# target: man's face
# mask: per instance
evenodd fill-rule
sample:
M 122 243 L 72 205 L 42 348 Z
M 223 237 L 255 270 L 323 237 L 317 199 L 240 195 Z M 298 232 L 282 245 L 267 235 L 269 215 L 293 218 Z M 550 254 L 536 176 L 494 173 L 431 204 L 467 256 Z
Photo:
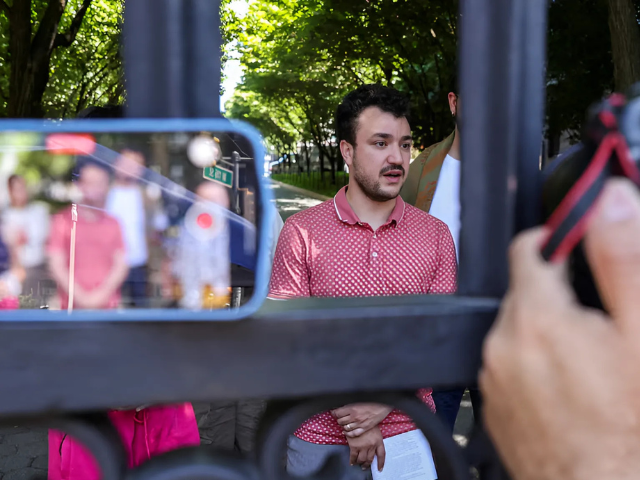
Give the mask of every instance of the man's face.
M 82 194 L 83 202 L 88 205 L 98 208 L 104 208 L 110 185 L 110 180 L 108 172 L 101 168 L 93 165 L 87 165 L 82 168 L 79 175 L 78 186 Z
M 134 181 L 141 177 L 144 170 L 144 158 L 141 153 L 130 150 L 123 150 L 116 162 L 115 167 L 115 174 L 117 178 L 126 181 Z
M 27 205 L 29 199 L 28 197 L 28 193 L 25 181 L 19 177 L 15 177 L 11 183 L 9 192 L 12 206 L 20 208 Z
M 376 107 L 369 107 L 363 111 L 358 119 L 355 147 L 345 142 L 341 142 L 341 150 L 350 171 L 350 175 L 365 194 L 374 201 L 382 202 L 396 198 L 399 194 L 409 168 L 412 144 L 410 127 L 406 117 L 399 118 Z
M 216 204 L 228 209 L 229 207 L 229 197 L 224 186 L 208 181 L 200 184 L 194 193 L 205 200 Z

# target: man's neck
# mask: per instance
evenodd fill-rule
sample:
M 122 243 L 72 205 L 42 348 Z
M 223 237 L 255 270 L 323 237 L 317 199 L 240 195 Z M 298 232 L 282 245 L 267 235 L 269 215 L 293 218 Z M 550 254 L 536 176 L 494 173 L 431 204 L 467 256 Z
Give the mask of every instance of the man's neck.
M 456 126 L 454 135 L 454 139 L 451 147 L 448 153 L 448 155 L 457 160 L 461 160 L 460 149 L 460 135 L 457 126 Z
M 131 187 L 135 186 L 135 182 L 131 180 L 116 177 L 115 181 L 114 182 L 115 185 L 121 187 Z
M 347 200 L 352 209 L 362 223 L 367 223 L 375 231 L 381 226 L 385 224 L 395 207 L 397 199 L 396 198 L 383 202 L 377 202 L 367 197 L 355 182 L 350 181 L 346 194 Z

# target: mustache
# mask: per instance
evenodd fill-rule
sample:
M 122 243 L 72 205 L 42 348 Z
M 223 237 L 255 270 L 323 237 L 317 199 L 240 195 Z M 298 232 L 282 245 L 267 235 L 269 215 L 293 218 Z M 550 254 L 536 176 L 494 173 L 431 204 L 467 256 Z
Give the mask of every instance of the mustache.
M 405 173 L 405 168 L 401 165 L 390 165 L 380 170 L 380 175 L 383 175 L 390 172 L 401 172 L 404 177 Z

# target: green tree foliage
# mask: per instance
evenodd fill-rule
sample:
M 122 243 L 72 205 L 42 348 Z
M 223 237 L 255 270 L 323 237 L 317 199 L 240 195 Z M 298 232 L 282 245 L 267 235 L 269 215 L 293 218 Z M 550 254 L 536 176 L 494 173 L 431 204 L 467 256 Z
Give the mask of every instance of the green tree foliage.
M 608 12 L 607 0 L 555 0 L 550 4 L 549 17 L 547 79 L 547 119 L 548 135 L 551 137 L 567 131 L 572 132 L 575 140 L 579 136 L 587 107 L 613 90 L 613 66 L 611 52 L 611 42 L 607 20 Z
M 616 6 L 620 16 L 619 6 L 628 1 L 612 0 L 554 0 L 550 3 L 549 18 L 547 79 L 547 136 L 551 139 L 568 132 L 574 141 L 580 137 L 587 107 L 617 89 L 625 89 L 630 83 L 640 80 L 631 70 L 633 65 L 615 64 L 615 57 L 612 52 L 612 38 L 619 44 L 627 45 L 629 50 L 618 54 L 618 58 L 625 57 L 629 60 L 640 59 L 637 38 L 640 33 L 640 0 L 633 0 L 631 8 L 622 14 L 632 16 L 635 12 L 636 18 L 629 21 L 636 26 L 635 32 L 628 29 L 629 23 L 620 18 L 612 20 L 612 5 Z M 616 70 L 626 79 L 622 82 L 614 77 Z
M 237 41 L 245 74 L 243 82 L 227 106 L 228 115 L 255 123 L 271 144 L 290 144 L 292 134 L 296 142 L 313 142 L 334 171 L 340 156 L 332 140 L 334 111 L 341 98 L 349 91 L 364 83 L 377 82 L 395 87 L 410 96 L 413 105 L 412 124 L 417 148 L 423 148 L 444 138 L 453 127 L 446 96 L 455 86 L 457 19 L 457 1 L 448 0 L 253 0 L 246 18 L 229 22 L 226 26 Z M 557 139 L 568 131 L 576 140 L 583 124 L 587 107 L 615 88 L 614 71 L 631 71 L 613 63 L 612 39 L 630 38 L 628 22 L 610 22 L 611 4 L 621 0 L 551 0 L 549 14 L 546 121 L 548 138 Z M 640 20 L 640 0 L 623 0 L 632 4 Z M 620 58 L 640 57 L 640 52 L 630 52 Z M 633 45 L 619 40 L 618 44 Z
M 80 110 L 89 105 L 99 105 L 107 103 L 122 103 L 124 96 L 122 66 L 119 44 L 124 0 L 0 0 L 0 117 L 73 117 Z
M 291 144 L 291 135 L 296 142 L 311 142 L 319 149 L 321 166 L 326 159 L 333 173 L 341 166 L 339 152 L 333 136 L 335 109 L 345 94 L 363 84 L 377 82 L 397 88 L 409 96 L 414 106 L 412 122 L 417 145 L 427 145 L 441 139 L 454 127 L 446 102 L 446 95 L 452 89 L 455 67 L 457 6 L 455 1 L 372 0 L 365 2 L 358 0 L 257 0 L 252 2 L 247 17 L 229 26 L 237 39 L 245 74 L 243 83 L 227 106 L 228 115 L 255 123 L 271 143 Z

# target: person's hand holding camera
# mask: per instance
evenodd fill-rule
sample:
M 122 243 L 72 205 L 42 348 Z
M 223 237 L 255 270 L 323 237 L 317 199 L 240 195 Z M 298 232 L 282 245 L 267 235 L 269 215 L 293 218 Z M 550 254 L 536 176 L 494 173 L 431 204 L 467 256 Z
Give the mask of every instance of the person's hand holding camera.
M 543 228 L 525 233 L 515 240 L 510 252 L 511 284 L 498 318 L 484 345 L 484 366 L 479 378 L 484 400 L 484 418 L 487 429 L 514 480 L 590 480 L 636 478 L 640 469 L 640 292 L 640 195 L 634 185 L 625 180 L 610 180 L 591 218 L 585 240 L 585 250 L 608 314 L 584 308 L 578 303 L 568 280 L 566 266 L 545 263 L 539 253 L 544 234 Z

